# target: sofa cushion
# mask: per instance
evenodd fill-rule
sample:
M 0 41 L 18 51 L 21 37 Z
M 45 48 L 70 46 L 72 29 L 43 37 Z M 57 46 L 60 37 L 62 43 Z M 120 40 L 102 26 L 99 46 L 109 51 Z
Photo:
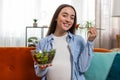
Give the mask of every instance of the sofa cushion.
M 111 67 L 108 75 L 106 80 L 120 80 L 120 54 L 117 54 L 115 57 L 115 58 Z
M 95 53 L 90 66 L 88 70 L 85 74 L 86 80 L 106 80 L 106 78 L 107 76 L 113 61 L 116 54 L 116 52 L 109 52 L 105 53 L 101 52 L 95 52 Z

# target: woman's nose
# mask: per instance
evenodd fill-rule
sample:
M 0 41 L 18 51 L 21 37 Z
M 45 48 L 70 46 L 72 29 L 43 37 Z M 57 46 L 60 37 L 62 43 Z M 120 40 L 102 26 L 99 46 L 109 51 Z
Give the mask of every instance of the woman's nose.
M 70 17 L 66 17 L 66 21 L 70 21 L 72 19 Z

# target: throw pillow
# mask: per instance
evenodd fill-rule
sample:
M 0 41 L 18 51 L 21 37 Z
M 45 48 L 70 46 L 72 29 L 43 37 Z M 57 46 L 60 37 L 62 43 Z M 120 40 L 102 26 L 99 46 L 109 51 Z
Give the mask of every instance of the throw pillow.
M 95 51 L 94 56 L 92 60 L 91 64 L 89 68 L 85 74 L 86 80 L 105 80 L 107 76 L 113 61 L 116 54 L 116 52 L 110 52 L 106 53 L 100 52 L 96 52 Z
M 108 75 L 106 80 L 120 80 L 120 54 L 117 54 L 114 59 L 113 63 L 111 67 Z

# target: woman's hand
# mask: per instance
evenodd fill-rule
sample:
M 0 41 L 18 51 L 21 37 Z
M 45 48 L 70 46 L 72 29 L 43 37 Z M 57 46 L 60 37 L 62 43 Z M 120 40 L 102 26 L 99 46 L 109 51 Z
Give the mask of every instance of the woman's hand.
M 36 57 L 35 52 L 33 49 L 31 52 L 32 58 L 34 62 L 35 65 L 38 65 L 41 70 L 44 70 L 48 67 L 53 65 L 51 63 L 47 64 L 39 65 L 39 64 Z
M 52 66 L 52 64 L 42 64 L 44 65 L 39 65 L 39 68 L 42 70 L 44 70 L 48 67 Z
M 40 69 L 43 70 L 44 70 L 48 67 L 53 65 L 50 63 L 51 64 L 47 64 L 39 65 L 37 60 L 36 59 L 35 55 L 32 55 L 32 56 L 34 63 L 34 64 L 38 64 Z
M 88 41 L 92 41 L 91 42 L 95 39 L 97 35 L 97 31 L 95 27 L 90 27 L 88 31 Z

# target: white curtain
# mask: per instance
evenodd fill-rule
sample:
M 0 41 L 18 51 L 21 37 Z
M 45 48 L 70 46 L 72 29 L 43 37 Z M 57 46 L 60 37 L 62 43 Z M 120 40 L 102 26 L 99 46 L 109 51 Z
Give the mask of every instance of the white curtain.
M 100 30 L 99 32 L 99 36 L 97 38 L 96 44 L 95 42 L 96 47 L 100 47 L 109 49 L 117 47 L 116 46 L 116 34 L 119 34 L 120 32 L 120 28 L 119 24 L 120 26 L 120 22 L 119 18 L 116 18 L 112 17 L 112 13 L 111 15 L 112 11 L 112 6 L 113 0 L 96 0 L 96 26 L 102 29 L 103 29 L 105 30 Z
M 79 25 L 80 23 L 80 27 L 84 27 L 84 23 L 85 25 L 86 21 L 93 22 L 91 23 L 95 24 L 95 0 L 73 0 L 72 3 L 75 7 L 77 14 L 77 21 Z M 76 32 L 77 34 L 82 36 L 86 41 L 87 39 L 87 29 L 81 29 L 79 28 Z
M 52 0 L 52 2 L 48 0 L 0 0 L 0 46 L 25 46 L 25 30 L 26 26 L 31 26 L 32 28 L 33 23 L 33 19 L 36 18 L 38 19 L 38 26 L 49 25 L 49 21 L 50 21 L 52 16 L 51 16 L 55 10 L 58 5 L 64 3 L 71 3 L 71 1 L 65 0 Z M 53 4 L 54 2 L 54 6 Z
M 68 4 L 72 4 L 76 9 L 78 16 L 77 14 L 78 19 L 78 23 L 81 23 L 89 20 L 93 21 L 95 20 L 94 9 L 94 2 L 95 0 L 62 0 L 0 0 L 0 46 L 25 46 L 26 42 L 25 36 L 25 32 L 26 26 L 31 26 L 32 28 L 34 18 L 38 19 L 38 26 L 42 26 L 45 25 L 49 26 L 50 21 L 55 10 L 59 5 L 64 3 Z M 85 36 L 84 33 L 83 36 Z
M 33 21 L 33 17 L 34 19 L 36 16 L 36 14 L 35 14 L 38 8 L 39 8 L 37 4 L 36 0 L 1 0 L 0 13 L 1 11 L 0 17 L 1 21 L 0 26 L 0 33 L 1 31 L 0 38 L 1 36 L 0 42 L 0 46 L 24 46 L 25 44 L 25 27 L 28 25 L 32 25 Z

